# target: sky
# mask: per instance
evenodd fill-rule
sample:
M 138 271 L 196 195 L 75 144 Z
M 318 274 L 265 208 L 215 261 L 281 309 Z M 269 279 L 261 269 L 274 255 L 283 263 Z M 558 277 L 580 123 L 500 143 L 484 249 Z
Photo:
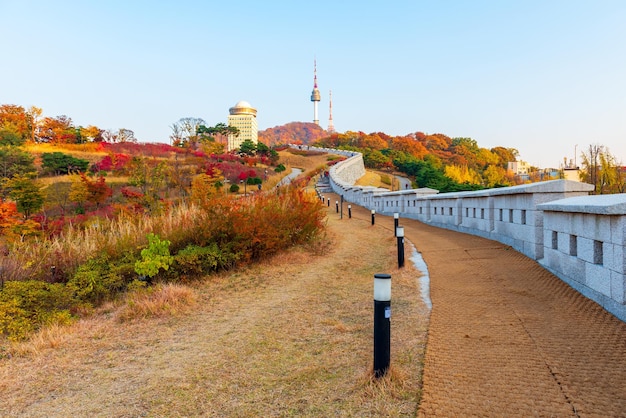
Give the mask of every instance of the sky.
M 246 0 L 230 1 L 125 1 L 0 0 L 0 103 L 41 107 L 45 116 L 69 115 L 76 126 L 95 125 L 102 129 L 132 129 L 140 142 L 169 142 L 172 124 L 185 117 L 203 118 L 210 126 L 227 121 L 228 109 L 242 99 L 258 109 L 257 121 L 261 130 L 295 121 L 313 122 L 312 91 L 314 60 L 322 99 L 319 105 L 320 126 L 328 128 L 329 93 L 332 89 L 333 121 L 337 131 L 383 132 L 392 136 L 420 132 L 472 138 L 484 149 L 499 146 L 518 149 L 520 158 L 537 167 L 558 167 L 565 158 L 580 163 L 580 154 L 592 144 L 603 145 L 621 162 L 626 165 L 626 0 L 427 1 L 423 0 L 353 1 Z

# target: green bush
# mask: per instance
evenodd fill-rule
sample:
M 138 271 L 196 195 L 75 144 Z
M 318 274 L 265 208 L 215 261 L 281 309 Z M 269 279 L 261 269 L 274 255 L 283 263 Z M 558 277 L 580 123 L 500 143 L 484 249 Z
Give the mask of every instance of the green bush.
M 172 275 L 177 276 L 182 279 L 198 276 L 230 267 L 236 262 L 239 257 L 231 252 L 230 249 L 221 250 L 216 243 L 212 243 L 204 247 L 194 245 L 190 245 L 177 253 L 174 257 L 174 262 L 172 266 Z
M 73 291 L 76 299 L 82 301 L 93 303 L 97 303 L 102 301 L 125 288 L 125 278 L 115 266 L 109 262 L 109 258 L 105 256 L 89 260 L 85 263 L 79 266 L 78 270 L 68 282 L 67 287 Z
M 36 280 L 27 281 L 10 281 L 5 283 L 0 294 L 0 333 L 15 341 L 23 339 L 43 325 L 47 325 L 55 323 L 68 323 L 71 319 L 70 309 L 77 305 L 72 296 L 72 291 L 61 283 L 52 284 Z
M 160 269 L 168 270 L 173 261 L 173 258 L 170 254 L 169 247 L 171 242 L 167 240 L 162 240 L 156 235 L 152 233 L 147 234 L 148 242 L 148 247 L 141 251 L 142 260 L 135 262 L 135 272 L 141 276 L 152 278 L 157 275 Z

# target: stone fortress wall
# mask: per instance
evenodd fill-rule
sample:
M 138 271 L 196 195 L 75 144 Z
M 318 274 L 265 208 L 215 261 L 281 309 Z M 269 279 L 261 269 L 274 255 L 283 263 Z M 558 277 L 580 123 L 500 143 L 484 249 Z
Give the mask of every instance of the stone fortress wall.
M 425 188 L 390 192 L 386 189 L 358 186 L 354 184 L 365 172 L 362 155 L 355 152 L 317 148 L 327 152 L 347 156 L 346 160 L 331 167 L 329 171 L 330 183 L 333 191 L 349 201 L 388 216 L 398 212 L 400 217 L 415 219 L 431 225 L 480 236 L 501 242 L 530 257 L 585 296 L 595 301 L 621 320 L 626 322 L 626 194 L 590 196 L 593 185 L 567 180 L 556 180 L 510 187 L 477 191 L 439 194 L 436 190 Z

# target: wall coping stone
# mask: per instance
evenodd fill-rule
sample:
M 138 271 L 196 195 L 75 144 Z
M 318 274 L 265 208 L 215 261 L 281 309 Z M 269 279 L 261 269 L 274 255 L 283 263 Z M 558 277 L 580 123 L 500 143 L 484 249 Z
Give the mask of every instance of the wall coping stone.
M 626 215 L 626 194 L 614 194 L 610 195 L 580 196 L 556 200 L 547 203 L 539 204 L 537 208 L 544 211 L 567 212 L 572 212 L 605 215 Z

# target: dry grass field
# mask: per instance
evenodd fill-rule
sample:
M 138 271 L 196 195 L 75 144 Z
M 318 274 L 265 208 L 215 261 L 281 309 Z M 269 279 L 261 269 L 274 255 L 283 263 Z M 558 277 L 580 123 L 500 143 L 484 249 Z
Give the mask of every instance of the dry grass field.
M 67 327 L 44 330 L 28 342 L 7 347 L 0 355 L 0 416 L 60 417 L 211 416 L 263 417 L 278 416 L 415 416 L 419 401 L 428 312 L 419 295 L 419 272 L 409 265 L 397 270 L 395 240 L 388 230 L 356 218 L 340 220 L 329 208 L 326 239 L 312 247 L 295 249 L 246 268 L 211 276 L 193 286 L 166 286 L 130 295 L 125 299 L 102 307 L 95 315 Z M 393 286 L 392 351 L 391 370 L 383 379 L 372 378 L 373 323 L 373 274 L 381 272 L 391 273 Z M 291 156 L 289 165 L 310 169 L 298 156 Z
M 299 248 L 243 270 L 210 277 L 193 288 L 167 288 L 154 292 L 153 297 L 130 296 L 126 301 L 103 307 L 97 315 L 68 327 L 44 331 L 30 342 L 11 347 L 12 357 L 0 360 L 0 390 L 3 395 L 0 416 L 285 416 L 411 416 L 415 414 L 420 395 L 427 312 L 419 297 L 418 272 L 410 267 L 398 271 L 394 264 L 394 240 L 387 232 L 357 220 L 341 220 L 329 218 L 329 240 L 324 251 Z M 392 367 L 387 377 L 377 381 L 372 378 L 372 283 L 375 272 L 390 272 L 393 280 Z M 346 222 L 352 222 L 350 234 L 338 233 Z

